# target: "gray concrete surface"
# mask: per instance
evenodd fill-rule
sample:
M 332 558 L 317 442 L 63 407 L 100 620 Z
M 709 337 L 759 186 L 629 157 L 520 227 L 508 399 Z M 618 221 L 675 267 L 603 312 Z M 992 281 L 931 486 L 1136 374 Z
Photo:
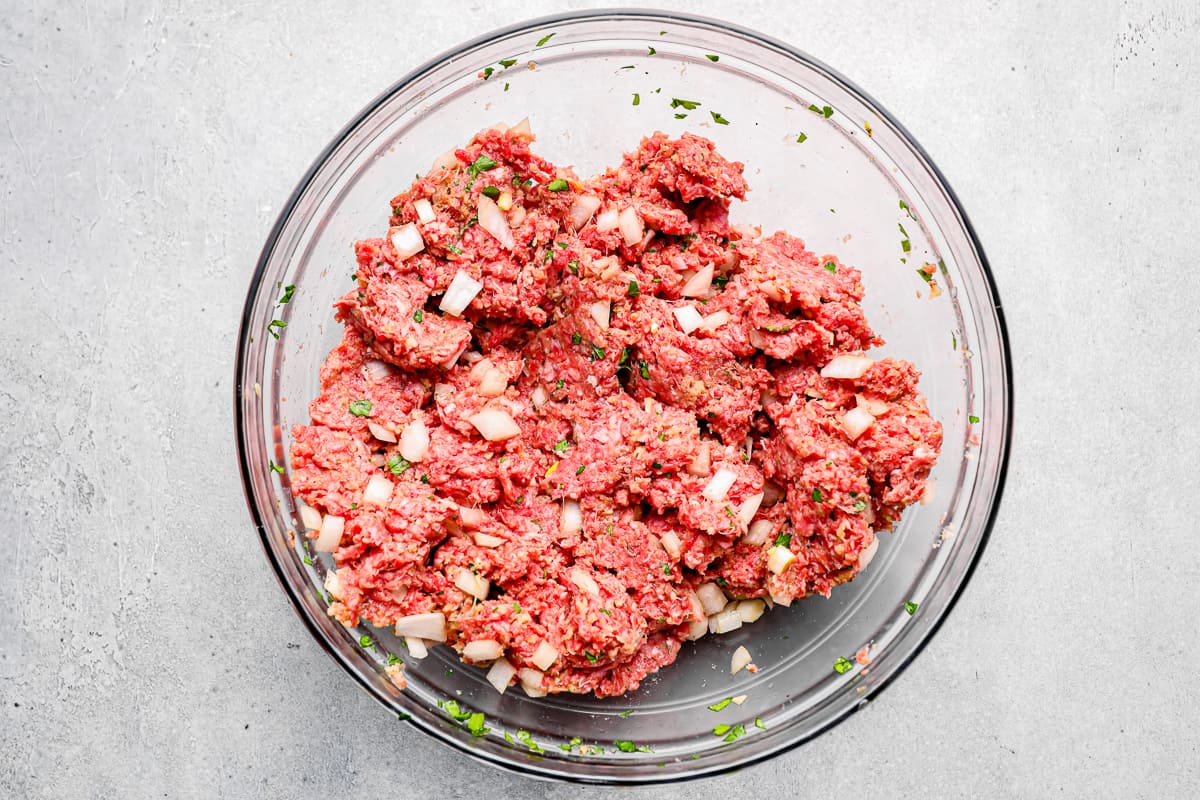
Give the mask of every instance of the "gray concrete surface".
M 248 521 L 234 459 L 230 394 L 236 320 L 254 261 L 275 214 L 311 158 L 349 117 L 400 73 L 466 37 L 514 20 L 586 2 L 352 3 L 3 2 L 0 10 L 0 537 L 8 551 L 0 561 L 0 797 L 606 797 L 618 792 L 532 783 L 470 762 L 397 721 L 367 697 L 309 639 L 271 575 Z M 881 6 L 844 0 L 799 3 L 741 2 L 738 20 L 793 42 L 850 75 L 907 124 L 956 186 L 990 255 L 1007 308 L 1015 360 L 1017 430 L 1007 499 L 977 576 L 935 641 L 877 703 L 813 743 L 762 766 L 685 787 L 692 797 L 1186 797 L 1200 788 L 1198 476 L 1197 371 L 1200 289 L 1193 239 L 1200 234 L 1200 123 L 1193 94 L 1200 83 L 1200 10 L 1193 2 L 937 2 Z M 721 16 L 729 5 L 708 0 L 694 9 Z M 633 791 L 643 797 L 677 797 L 682 789 Z

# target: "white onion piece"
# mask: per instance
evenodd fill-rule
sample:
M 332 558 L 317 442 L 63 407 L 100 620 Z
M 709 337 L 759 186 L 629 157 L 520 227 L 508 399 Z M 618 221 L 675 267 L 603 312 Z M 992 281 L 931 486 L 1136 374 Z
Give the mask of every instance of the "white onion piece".
M 858 571 L 864 570 L 871 562 L 875 556 L 878 549 L 879 540 L 876 536 L 869 545 L 860 552 L 858 559 Z
M 390 228 L 389 238 L 398 258 L 403 261 L 420 252 L 424 249 L 424 241 L 416 225 L 411 222 L 402 226 Z
M 461 315 L 483 288 L 483 284 L 461 270 L 457 270 L 439 304 L 439 309 L 446 313 L 456 317 Z
M 707 582 L 697 587 L 695 591 L 706 615 L 712 615 L 717 613 L 724 609 L 728 601 L 724 593 L 717 584 L 711 582 Z
M 468 375 L 473 380 L 477 382 L 481 380 L 486 372 L 494 366 L 490 359 L 484 357 L 475 351 L 470 351 L 464 354 L 464 361 L 472 365 Z
M 493 367 L 486 372 L 479 383 L 478 391 L 481 396 L 490 398 L 499 396 L 504 393 L 508 386 L 508 379 L 504 372 Z
M 723 634 L 737 629 L 741 627 L 743 623 L 740 615 L 735 604 L 730 606 L 711 616 L 708 621 L 709 632 L 716 634 Z
M 583 521 L 581 509 L 579 503 L 574 500 L 568 499 L 564 501 L 560 519 L 560 530 L 563 535 L 570 535 L 578 533 L 582 530 Z
M 774 525 L 770 520 L 760 519 L 751 523 L 747 534 L 743 537 L 742 541 L 751 545 L 760 545 L 766 542 L 770 537 L 774 529 Z
M 364 505 L 370 505 L 383 506 L 387 504 L 391 497 L 394 487 L 393 483 L 381 474 L 373 474 L 369 480 L 361 498 Z
M 737 608 L 740 615 L 744 623 L 752 623 L 758 620 L 765 611 L 765 604 L 763 600 L 759 599 L 747 599 L 739 602 Z
M 739 706 L 743 704 L 748 699 L 748 695 L 742 694 L 743 695 L 738 695 L 731 698 L 731 702 Z
M 793 601 L 794 597 L 787 595 L 771 593 L 770 599 L 773 604 L 779 605 L 785 607 L 789 607 Z
M 458 167 L 459 163 L 453 148 L 436 157 L 431 166 L 431 172 L 442 169 Z
M 466 349 L 466 343 L 464 343 L 462 347 L 449 359 L 447 361 L 440 365 L 442 369 L 448 370 L 453 368 Z
M 708 623 L 707 618 L 703 618 L 689 622 L 689 629 L 685 639 L 689 641 L 694 641 L 704 636 L 708 631 Z
M 531 696 L 537 697 L 545 694 L 541 687 L 544 673 L 538 670 L 529 668 L 523 668 L 518 671 L 518 676 L 524 690 Z
M 796 559 L 795 554 L 787 547 L 777 545 L 772 547 L 768 551 L 768 557 L 767 566 L 770 571 L 775 574 L 780 574 L 786 570 Z
M 522 688 L 524 692 L 528 697 L 535 698 L 540 698 L 546 696 L 547 692 L 541 689 L 535 688 L 523 683 Z
M 506 540 L 496 536 L 476 531 L 473 535 L 473 539 L 476 545 L 480 547 L 490 548 L 494 548 L 502 546 Z
M 856 379 L 860 377 L 874 364 L 874 360 L 863 356 L 845 355 L 838 355 L 823 367 L 820 373 L 821 377 L 837 379 Z
M 390 589 L 389 594 L 394 598 L 396 602 L 403 602 L 409 590 L 407 586 L 401 585 L 401 586 Z
M 489 639 L 475 640 L 467 643 L 462 652 L 463 657 L 472 661 L 487 662 L 493 661 L 503 655 L 503 648 L 498 641 Z
M 672 531 L 666 531 L 660 538 L 660 542 L 664 549 L 672 558 L 677 559 L 680 557 L 682 549 L 681 542 L 677 535 Z
M 703 496 L 713 502 L 719 503 L 724 500 L 729 490 L 736 480 L 737 474 L 726 468 L 720 468 L 710 479 L 703 491 Z
M 467 419 L 487 441 L 503 441 L 519 435 L 521 431 L 518 425 L 508 413 L 502 410 L 485 408 Z
M 512 250 L 516 244 L 509 225 L 508 220 L 504 213 L 491 198 L 481 194 L 478 198 L 478 225 L 489 233 L 507 249 Z
M 408 653 L 411 658 L 419 660 L 428 656 L 428 649 L 424 639 L 412 636 L 405 636 L 404 640 Z
M 685 297 L 699 298 L 707 295 L 711 288 L 714 275 L 714 265 L 708 264 L 695 273 L 685 284 L 681 291 L 681 295 Z
M 455 586 L 467 594 L 475 597 L 480 600 L 485 600 L 490 590 L 490 581 L 474 573 L 466 567 L 461 567 L 455 581 Z
M 618 228 L 619 220 L 619 212 L 615 209 L 609 208 L 599 214 L 596 218 L 596 230 L 602 233 Z
M 444 613 L 439 612 L 431 612 L 400 617 L 395 624 L 394 631 L 397 636 L 405 637 L 412 636 L 437 642 L 444 642 L 446 638 L 445 621 Z
M 751 656 L 748 650 L 743 646 L 739 646 L 732 655 L 731 660 L 731 674 L 736 674 L 746 667 L 751 663 Z
M 926 484 L 919 501 L 921 505 L 927 505 L 933 501 L 936 495 L 937 484 L 936 479 L 931 478 L 926 481 Z
M 856 403 L 858 407 L 864 408 L 874 416 L 877 417 L 886 413 L 890 408 L 889 404 L 886 400 L 874 399 L 869 399 L 860 394 L 856 395 Z
M 855 441 L 868 429 L 875 423 L 875 417 L 864 407 L 858 406 L 845 413 L 842 421 L 842 425 L 851 441 Z
M 690 607 L 690 620 L 706 620 L 707 615 L 703 605 L 699 597 L 695 591 L 690 591 L 687 596 Z
M 731 314 L 725 310 L 720 310 L 703 317 L 700 328 L 710 332 L 715 331 L 729 322 L 732 318 Z
M 543 640 L 535 650 L 529 661 L 534 664 L 539 670 L 546 670 L 557 660 L 559 653 L 557 649 L 547 641 Z
M 368 419 L 367 426 L 369 431 L 374 438 L 380 441 L 391 443 L 395 443 L 397 440 L 395 434 L 378 423 Z
M 313 544 L 313 549 L 319 552 L 333 552 L 339 546 L 344 529 L 345 518 L 328 514 L 323 517 L 319 535 Z
M 575 200 L 569 212 L 570 219 L 574 230 L 578 231 L 590 220 L 602 203 L 600 198 L 593 195 L 578 195 Z
M 536 411 L 539 409 L 545 404 L 548 398 L 545 388 L 538 384 L 531 393 L 530 399 L 533 407 Z
M 503 694 L 510 684 L 513 678 L 516 674 L 516 670 L 510 662 L 503 658 L 495 660 L 485 676 L 487 680 L 497 692 Z
M 485 522 L 486 516 L 482 510 L 477 508 L 462 506 L 458 506 L 458 519 L 464 527 L 471 528 L 477 528 Z
M 686 334 L 690 334 L 703 324 L 703 318 L 694 306 L 689 305 L 673 308 L 673 313 L 682 331 Z
M 746 499 L 739 508 L 739 516 L 743 523 L 749 526 L 753 520 L 761 504 L 765 494 L 761 492 Z
M 409 462 L 417 463 L 424 459 L 430 449 L 430 437 L 427 426 L 421 418 L 417 418 L 408 424 L 401 433 L 398 449 L 402 457 Z
M 593 303 L 589 306 L 589 314 L 601 329 L 605 331 L 609 330 L 611 311 L 611 301 L 604 300 Z
M 305 505 L 298 506 L 298 512 L 302 523 L 305 528 L 312 531 L 319 531 L 322 525 L 322 515 L 315 508 Z
M 417 215 L 418 219 L 421 223 L 428 223 L 434 221 L 436 217 L 435 213 L 429 200 L 423 198 L 414 201 L 413 205 Z
M 380 381 L 385 380 L 396 374 L 396 368 L 392 365 L 376 359 L 370 359 L 365 364 L 365 370 L 369 378 L 375 381 Z
M 632 247 L 641 241 L 644 231 L 644 226 L 642 220 L 633 207 L 629 206 L 621 210 L 618 217 L 618 225 L 626 245 Z
M 370 458 L 371 463 L 376 467 L 381 468 L 386 465 L 386 456 L 382 453 L 373 453 Z
M 571 581 L 582 591 L 594 597 L 598 597 L 600 593 L 599 586 L 589 573 L 578 567 L 572 569 L 569 576 Z
M 514 134 L 531 135 L 530 119 L 526 117 L 508 129 L 508 132 Z
M 711 464 L 710 451 L 707 444 L 701 443 L 700 447 L 697 454 L 693 460 L 687 465 L 686 470 L 689 474 L 700 477 L 705 477 L 709 475 L 711 471 Z
M 331 570 L 327 573 L 323 584 L 325 589 L 328 594 L 336 599 L 341 599 L 342 595 L 342 588 L 340 576 L 339 577 L 336 570 Z

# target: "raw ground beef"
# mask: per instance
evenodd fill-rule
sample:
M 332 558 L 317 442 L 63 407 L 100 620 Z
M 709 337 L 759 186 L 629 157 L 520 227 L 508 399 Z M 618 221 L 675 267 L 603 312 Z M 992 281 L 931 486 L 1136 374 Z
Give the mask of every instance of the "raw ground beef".
M 312 424 L 293 430 L 291 483 L 295 495 L 343 533 L 323 540 L 335 559 L 330 613 L 346 624 L 393 624 L 420 614 L 443 614 L 445 642 L 461 652 L 473 642 L 483 664 L 501 653 L 527 691 L 620 695 L 678 656 L 682 641 L 702 635 L 711 623 L 698 597 L 720 586 L 730 603 L 754 597 L 782 605 L 851 580 L 874 552 L 876 534 L 895 525 L 905 507 L 920 498 L 943 436 L 917 389 L 918 370 L 906 361 L 864 359 L 863 352 L 881 343 L 863 316 L 860 272 L 831 255 L 818 257 L 787 232 L 762 237 L 729 227 L 729 203 L 746 195 L 743 164 L 726 160 L 702 137 L 653 134 L 606 173 L 585 180 L 532 154 L 527 129 L 486 129 L 393 199 L 388 237 L 357 242 L 355 286 L 334 305 L 345 334 L 321 370 L 321 394 L 309 406 Z M 460 316 L 443 310 L 446 291 L 459 273 L 482 285 Z M 505 437 L 480 422 L 481 411 L 511 426 Z M 684 307 L 694 309 L 705 324 L 685 331 Z

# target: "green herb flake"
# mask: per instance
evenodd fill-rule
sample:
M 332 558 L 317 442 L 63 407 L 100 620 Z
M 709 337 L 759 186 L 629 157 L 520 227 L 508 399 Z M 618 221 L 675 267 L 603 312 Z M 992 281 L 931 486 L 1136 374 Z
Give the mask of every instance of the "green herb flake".
M 911 252 L 911 243 L 909 239 L 903 239 L 901 242 L 901 247 L 903 252 L 907 253 Z
M 468 172 L 472 177 L 476 177 L 483 172 L 489 171 L 497 167 L 498 163 L 486 155 L 480 155 L 468 168 Z
M 276 341 L 279 337 L 279 330 L 287 327 L 287 323 L 281 320 L 272 320 L 268 325 L 268 332 Z
M 505 92 L 509 91 L 510 84 L 507 81 L 504 85 L 504 90 Z
M 614 744 L 620 752 L 636 752 L 636 746 L 634 742 L 629 740 L 614 740 Z
M 286 304 L 290 302 L 294 295 L 296 289 L 296 285 L 288 285 L 283 287 L 284 293 L 278 302 L 281 304 Z
M 478 737 L 484 736 L 489 730 L 485 725 L 485 715 L 481 712 L 475 712 L 468 716 L 466 722 L 466 726 L 473 736 Z
M 310 566 L 314 566 L 314 563 L 308 555 L 304 555 L 302 559 L 304 563 Z
M 844 674 L 853 668 L 853 663 L 843 657 L 839 657 L 835 662 L 833 666 L 834 671 L 839 674 Z
M 585 652 L 584 654 L 589 663 L 596 663 L 600 660 L 599 657 L 589 652 Z
M 571 338 L 572 344 L 579 345 L 582 341 L 582 335 L 579 332 L 573 333 Z
M 576 474 L 577 476 L 582 474 L 586 469 L 586 465 L 582 465 L 577 468 L 575 475 Z
M 756 717 L 754 723 L 755 727 L 766 731 L 766 727 L 761 717 Z
M 573 259 L 568 262 L 568 269 L 573 275 L 578 275 L 579 269 L 578 271 L 579 264 L 578 260 Z
M 401 663 L 402 659 L 401 659 L 393 653 L 389 653 L 388 656 L 387 663 L 389 666 Z
M 654 461 L 651 465 L 653 469 L 661 469 L 663 465 L 662 464 L 662 463 L 658 461 Z
M 725 698 L 707 707 L 711 711 L 718 712 L 729 706 L 732 702 L 732 698 Z
M 802 143 L 808 139 L 807 135 L 803 132 L 801 132 L 796 139 L 796 143 Z
M 969 415 L 968 418 L 969 422 L 973 424 L 980 422 L 980 418 L 975 415 Z
M 957 351 L 958 347 L 956 335 L 952 333 L 952 349 L 956 351 Z
M 697 101 L 693 101 L 676 98 L 672 98 L 670 105 L 672 109 L 681 107 L 689 111 L 694 110 L 702 104 Z
M 481 191 L 482 194 L 494 200 L 500 196 L 500 190 L 495 185 L 487 185 Z
M 631 280 L 629 283 L 626 294 L 630 297 L 635 297 L 641 294 L 640 286 L 636 280 Z
M 899 208 L 904 211 L 909 218 L 915 221 L 916 217 L 915 216 L 906 202 L 902 198 L 899 202 Z
M 606 356 L 606 351 L 597 345 L 592 344 L 591 359 L 594 361 L 599 360 L 603 360 Z
M 619 713 L 618 716 L 622 718 L 627 718 L 633 714 L 633 709 L 628 709 Z
M 560 178 L 556 178 L 548 183 L 546 188 L 552 192 L 559 192 L 567 190 L 570 186 L 566 180 Z
M 556 380 L 555 386 L 556 390 L 561 391 L 565 388 L 565 380 L 560 378 Z
M 547 43 L 556 33 L 550 33 L 543 37 L 536 43 L 536 47 L 541 47 Z
M 411 463 L 398 454 L 393 454 L 386 463 L 388 469 L 394 476 L 399 476 L 412 467 Z
M 561 440 L 552 447 L 554 453 L 560 456 L 564 455 L 569 447 L 569 442 L 565 440 Z
M 823 266 L 825 270 L 835 275 L 837 270 L 836 263 L 832 261 L 827 261 Z
M 860 498 L 855 501 L 853 505 L 853 509 L 854 513 L 861 513 L 865 511 L 868 505 L 868 501 L 864 498 Z
M 506 69 L 511 67 L 517 63 L 517 59 L 503 59 L 498 62 L 500 65 Z
M 716 124 L 725 125 L 729 125 L 729 120 L 725 118 L 719 113 L 715 111 L 711 111 L 710 114 L 713 120 Z
M 778 547 L 790 547 L 791 539 L 791 532 L 781 531 L 776 537 L 773 544 Z
M 649 379 L 650 377 L 649 369 L 647 361 L 638 361 L 639 369 L 639 373 L 643 379 Z
M 653 46 L 648 46 L 648 56 L 652 56 L 656 55 L 657 51 L 656 50 Z
M 683 119 L 687 118 L 688 114 L 684 113 L 677 113 L 673 116 L 677 119 Z
M 815 503 L 821 503 L 825 500 L 823 494 L 819 488 L 814 488 L 811 495 L 812 499 Z
M 636 106 L 640 105 L 640 93 L 633 93 L 632 106 Z
M 422 309 L 418 309 L 414 312 L 413 317 L 414 321 L 418 323 L 422 323 L 424 318 L 424 314 Z
M 727 742 L 731 742 L 744 735 L 745 733 L 745 729 L 743 725 L 739 723 L 733 727 L 733 729 L 724 737 L 723 741 Z
M 273 460 L 269 460 L 269 470 L 281 475 L 284 473 L 283 467 L 274 463 Z
M 915 613 L 919 606 L 916 602 L 908 601 L 904 603 L 904 608 L 908 615 L 911 616 Z
M 364 634 L 360 638 L 359 643 L 361 647 L 369 649 L 374 647 L 375 643 L 369 635 Z
M 424 484 L 428 485 L 430 481 L 429 474 L 422 474 L 420 477 L 420 481 Z
M 714 736 L 724 736 L 733 729 L 733 726 L 729 724 L 719 724 L 714 726 L 712 730 Z
M 715 63 L 719 61 L 720 56 L 713 54 L 706 54 L 706 58 L 711 61 Z
M 368 417 L 372 409 L 372 404 L 370 400 L 366 399 L 360 399 L 351 402 L 348 407 L 351 414 L 360 417 Z

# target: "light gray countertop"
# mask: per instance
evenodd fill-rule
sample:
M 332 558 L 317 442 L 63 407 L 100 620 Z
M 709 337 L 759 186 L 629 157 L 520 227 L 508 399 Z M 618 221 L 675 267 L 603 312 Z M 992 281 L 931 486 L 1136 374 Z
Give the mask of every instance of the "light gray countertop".
M 622 791 L 535 783 L 476 764 L 403 724 L 363 693 L 309 637 L 276 583 L 247 515 L 232 442 L 232 358 L 243 295 L 268 228 L 302 171 L 336 131 L 365 103 L 407 70 L 464 39 L 519 19 L 592 4 L 575 2 L 350 3 L 3 2 L 0 11 L 0 350 L 0 536 L 12 549 L 0 566 L 0 797 L 603 797 Z M 990 544 L 964 596 L 932 643 L 877 701 L 813 743 L 738 774 L 633 793 L 644 797 L 1183 797 L 1200 788 L 1200 633 L 1200 427 L 1197 416 L 1200 275 L 1193 236 L 1200 234 L 1200 123 L 1194 96 L 1200 81 L 1200 8 L 1191 2 L 949 2 L 889 5 L 820 0 L 803 3 L 738 3 L 737 21 L 787 40 L 848 74 L 908 126 L 958 190 L 990 258 L 1008 315 L 1015 371 L 1016 428 L 1007 493 Z M 688 8 L 718 17 L 733 7 L 709 0 Z

